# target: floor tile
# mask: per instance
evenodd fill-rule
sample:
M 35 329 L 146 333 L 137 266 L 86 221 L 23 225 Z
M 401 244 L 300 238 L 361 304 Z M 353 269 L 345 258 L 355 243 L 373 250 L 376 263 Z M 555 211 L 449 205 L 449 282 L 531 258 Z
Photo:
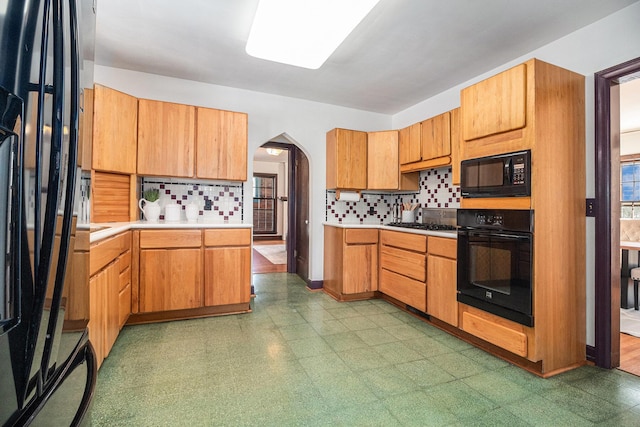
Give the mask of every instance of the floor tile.
M 637 425 L 640 418 L 640 378 L 618 371 L 586 366 L 546 379 L 542 379 L 466 343 L 383 300 L 339 302 L 321 292 L 308 292 L 305 282 L 295 275 L 278 273 L 253 276 L 256 293 L 252 313 L 124 327 L 99 372 L 94 399 L 86 423 L 95 426 L 172 426 L 176 425 L 281 426 L 526 426 Z

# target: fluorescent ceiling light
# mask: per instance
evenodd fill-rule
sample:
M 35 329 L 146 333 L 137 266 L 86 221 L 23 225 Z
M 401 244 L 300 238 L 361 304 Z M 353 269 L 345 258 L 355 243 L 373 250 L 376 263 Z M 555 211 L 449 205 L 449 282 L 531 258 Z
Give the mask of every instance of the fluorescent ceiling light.
M 277 156 L 281 154 L 283 150 L 282 149 L 274 148 L 266 148 L 267 155 L 268 154 L 273 156 Z
M 245 50 L 250 56 L 311 69 L 318 69 L 376 4 L 380 0 L 260 0 Z

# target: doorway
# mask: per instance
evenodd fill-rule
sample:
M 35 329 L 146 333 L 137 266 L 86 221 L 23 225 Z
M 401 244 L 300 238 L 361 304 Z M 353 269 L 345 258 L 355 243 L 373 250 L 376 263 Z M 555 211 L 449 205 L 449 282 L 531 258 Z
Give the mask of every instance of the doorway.
M 297 274 L 309 284 L 309 236 L 308 229 L 309 207 L 309 163 L 305 154 L 283 134 L 279 137 L 262 145 L 254 155 L 254 185 L 253 189 L 254 229 L 253 274 L 284 272 Z
M 595 348 L 588 351 L 588 355 L 599 367 L 612 368 L 620 366 L 621 347 L 620 336 L 621 275 L 620 238 L 620 85 L 626 82 L 640 77 L 640 57 L 602 71 L 595 74 L 595 236 L 595 260 L 611 260 L 604 263 L 595 262 Z

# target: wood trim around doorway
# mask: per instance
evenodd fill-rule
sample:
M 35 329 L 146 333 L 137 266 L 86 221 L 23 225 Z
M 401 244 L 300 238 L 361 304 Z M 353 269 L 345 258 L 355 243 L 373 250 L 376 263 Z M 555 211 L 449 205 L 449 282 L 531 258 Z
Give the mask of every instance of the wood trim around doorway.
M 612 200 L 612 196 L 618 195 L 618 191 L 612 191 L 612 152 L 611 147 L 612 137 L 611 116 L 619 114 L 619 107 L 612 106 L 611 100 L 612 88 L 616 87 L 624 77 L 640 72 L 640 57 L 599 72 L 594 74 L 595 86 L 595 255 L 595 260 L 609 260 L 609 262 L 595 262 L 595 362 L 599 367 L 612 368 L 619 366 L 620 360 L 619 319 L 620 296 L 619 265 L 614 265 L 614 259 L 620 260 L 618 256 L 613 257 L 619 250 L 619 227 L 612 227 L 612 203 L 619 203 L 619 200 Z M 615 157 L 619 157 L 619 152 L 615 152 Z

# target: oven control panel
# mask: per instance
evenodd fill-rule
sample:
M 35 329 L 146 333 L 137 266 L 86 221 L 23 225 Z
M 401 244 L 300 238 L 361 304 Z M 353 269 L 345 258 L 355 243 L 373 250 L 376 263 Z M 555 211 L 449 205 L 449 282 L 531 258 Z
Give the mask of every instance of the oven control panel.
M 504 218 L 502 214 L 482 213 L 477 213 L 475 219 L 476 225 L 481 225 L 504 226 Z

